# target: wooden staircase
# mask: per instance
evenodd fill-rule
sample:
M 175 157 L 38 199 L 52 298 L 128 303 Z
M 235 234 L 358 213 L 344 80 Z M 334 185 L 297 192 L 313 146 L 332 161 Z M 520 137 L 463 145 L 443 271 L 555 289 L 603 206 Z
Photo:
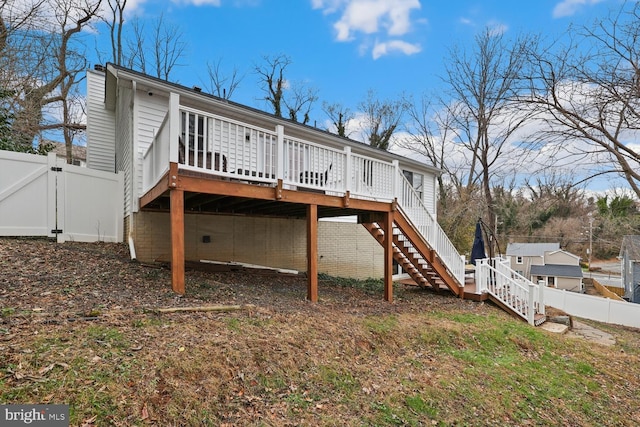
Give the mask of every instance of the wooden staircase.
M 393 258 L 413 280 L 418 286 L 431 288 L 437 291 L 444 288 L 461 297 L 465 296 L 464 287 L 449 270 L 433 248 L 405 216 L 401 211 L 397 210 L 394 214 L 392 228 L 393 237 L 392 244 Z M 536 327 L 545 322 L 546 318 L 544 311 L 539 312 L 537 307 L 524 294 L 520 294 L 511 288 L 507 287 L 493 287 L 484 294 L 498 306 L 515 317 L 529 322 Z M 382 218 L 378 218 L 374 215 L 360 216 L 359 221 L 380 244 L 384 246 L 385 238 L 384 222 Z M 530 315 L 530 310 L 535 310 L 532 319 Z
M 400 211 L 396 211 L 394 215 L 393 228 L 393 258 L 409 275 L 419 287 L 430 287 L 437 291 L 444 287 L 448 289 L 456 295 L 462 297 L 464 293 L 464 287 L 446 267 L 436 252 Z M 384 245 L 385 232 L 382 226 L 382 221 L 371 216 L 365 218 L 361 217 L 360 222 L 380 244 Z

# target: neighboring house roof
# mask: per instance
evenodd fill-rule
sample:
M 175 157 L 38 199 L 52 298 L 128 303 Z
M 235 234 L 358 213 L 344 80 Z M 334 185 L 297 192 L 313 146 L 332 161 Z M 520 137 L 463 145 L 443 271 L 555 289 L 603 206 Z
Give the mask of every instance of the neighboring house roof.
M 582 269 L 578 266 L 550 264 L 544 265 L 532 265 L 530 273 L 532 275 L 556 277 L 575 278 L 582 278 L 583 276 Z
M 508 256 L 535 256 L 544 257 L 545 252 L 549 252 L 556 251 L 560 249 L 559 243 L 509 243 L 507 247 L 506 254 Z
M 554 250 L 556 251 L 545 252 L 545 257 L 553 256 L 554 255 L 558 253 L 561 253 L 569 256 L 573 258 L 578 261 L 580 260 L 580 257 L 567 251 L 561 250 Z
M 627 235 L 623 237 L 620 253 L 621 258 L 624 254 L 626 252 L 629 260 L 636 261 L 640 261 L 640 235 Z
M 73 158 L 79 160 L 86 161 L 86 146 L 80 146 L 74 144 L 72 147 L 72 154 Z M 53 142 L 54 146 L 54 151 L 58 157 L 66 158 L 66 148 L 65 143 Z

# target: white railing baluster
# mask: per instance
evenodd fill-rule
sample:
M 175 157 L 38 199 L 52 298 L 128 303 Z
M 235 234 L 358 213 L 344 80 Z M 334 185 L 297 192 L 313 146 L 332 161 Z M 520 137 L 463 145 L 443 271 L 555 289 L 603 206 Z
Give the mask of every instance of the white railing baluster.
M 537 311 L 542 315 L 546 315 L 546 310 L 544 300 L 544 289 L 545 285 L 544 281 L 539 281 L 538 284 L 538 302 L 537 300 L 538 307 Z
M 486 259 L 476 261 L 476 284 L 478 292 L 487 292 L 510 308 L 517 314 L 531 324 L 534 324 L 536 312 L 544 315 L 544 307 L 543 292 L 541 284 L 536 285 L 509 268 L 508 260 L 500 258 L 495 258 L 490 260 Z

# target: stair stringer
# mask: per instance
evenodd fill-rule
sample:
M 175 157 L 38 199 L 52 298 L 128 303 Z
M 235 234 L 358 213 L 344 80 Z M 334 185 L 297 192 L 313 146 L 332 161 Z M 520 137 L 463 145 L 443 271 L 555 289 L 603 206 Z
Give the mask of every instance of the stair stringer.
M 445 285 L 456 295 L 462 297 L 464 293 L 464 287 L 446 267 L 435 251 L 420 233 L 404 216 L 400 211 L 394 211 L 394 228 L 399 234 L 393 237 L 393 257 L 413 279 L 418 285 L 425 286 L 428 282 L 434 289 L 439 290 L 441 283 Z M 365 227 L 380 244 L 384 244 L 384 230 L 377 222 L 362 222 Z M 404 262 L 409 262 L 413 269 L 403 266 Z M 425 264 L 421 264 L 420 260 L 424 260 Z M 411 249 L 415 250 L 414 254 Z
M 453 273 L 449 270 L 433 248 L 427 241 L 425 237 L 416 229 L 400 210 L 394 211 L 394 222 L 400 231 L 406 238 L 417 252 L 426 260 L 434 272 L 454 294 L 460 297 L 464 296 L 464 285 L 460 283 Z

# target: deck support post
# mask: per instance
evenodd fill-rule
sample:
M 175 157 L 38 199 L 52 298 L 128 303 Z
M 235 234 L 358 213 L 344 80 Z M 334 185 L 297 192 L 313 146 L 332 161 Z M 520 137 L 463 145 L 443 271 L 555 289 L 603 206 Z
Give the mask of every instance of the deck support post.
M 170 191 L 170 217 L 171 239 L 172 255 L 171 259 L 172 287 L 173 291 L 179 294 L 185 294 L 185 268 L 184 211 L 184 190 L 173 188 Z
M 393 223 L 394 215 L 392 211 L 384 213 L 384 222 L 383 226 L 384 236 L 384 297 L 385 301 L 392 302 L 393 300 Z
M 307 206 L 307 274 L 308 278 L 307 291 L 307 299 L 312 302 L 318 302 L 318 206 L 312 204 Z

